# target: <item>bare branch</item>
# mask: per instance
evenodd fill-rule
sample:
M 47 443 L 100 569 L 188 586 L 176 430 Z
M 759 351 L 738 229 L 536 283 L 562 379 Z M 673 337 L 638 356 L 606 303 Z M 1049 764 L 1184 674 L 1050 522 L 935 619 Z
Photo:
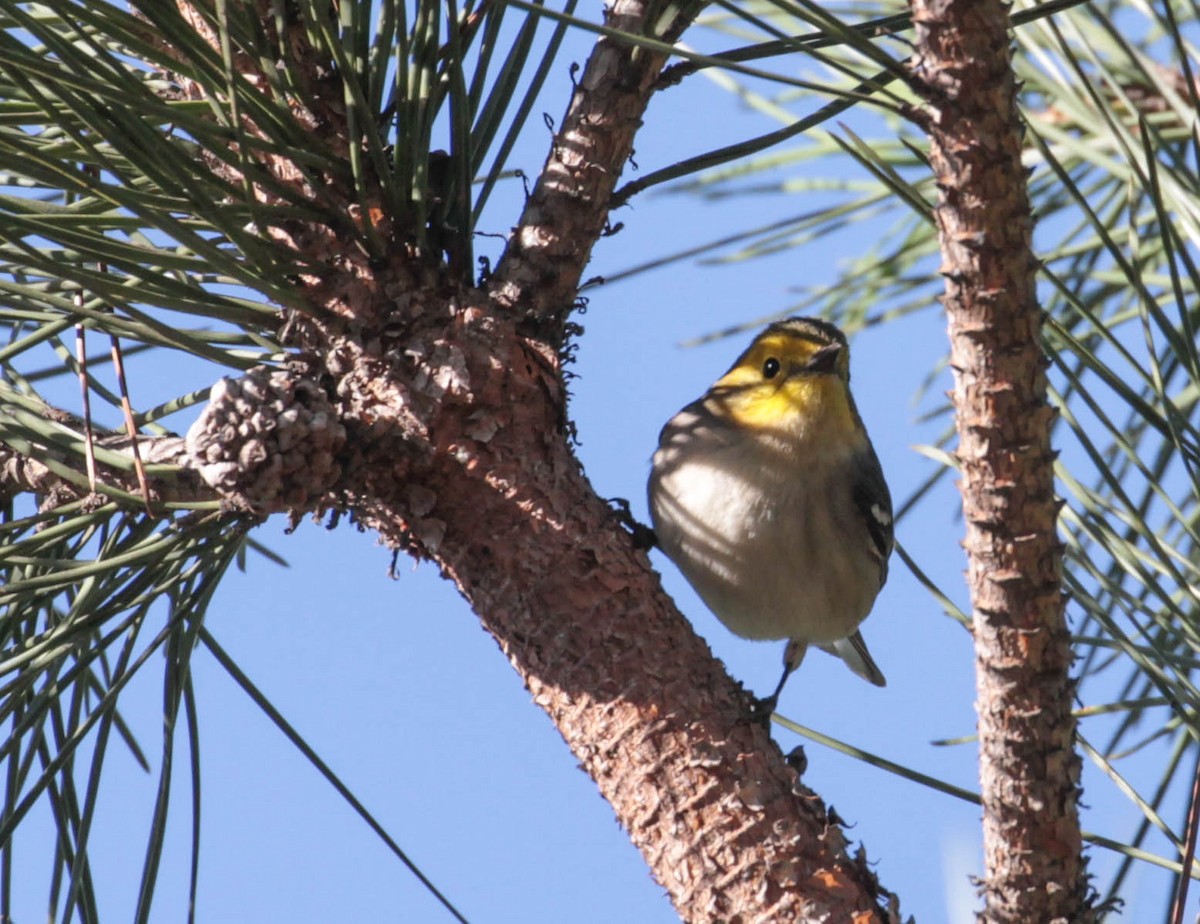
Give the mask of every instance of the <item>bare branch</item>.
M 1068 673 L 1072 658 L 1062 596 L 1062 546 L 1056 532 L 1057 513 L 1050 434 L 1055 413 L 1047 403 L 1046 361 L 1040 342 L 1042 313 L 1036 300 L 1031 211 L 1021 159 L 1022 133 L 1010 56 L 1008 7 L 1000 0 L 912 0 L 912 16 L 917 29 L 915 75 L 925 84 L 927 104 L 922 121 L 931 135 L 930 158 L 940 192 L 936 213 L 942 252 L 954 376 L 970 591 L 974 610 L 985 859 L 983 921 L 1092 921 L 1078 815 L 1080 759 L 1074 750 L 1073 685 Z
M 36 457 L 0 442 L 0 496 L 15 496 L 24 492 L 36 495 L 44 509 L 92 496 L 87 457 L 46 446 L 36 446 Z M 186 443 L 181 437 L 151 437 L 138 436 L 138 445 L 144 463 L 152 467 L 172 466 L 169 473 L 151 471 L 146 476 L 152 504 L 197 504 L 217 502 L 222 498 L 204 483 L 197 472 L 190 471 Z M 130 468 L 96 463 L 94 488 L 100 496 L 113 489 L 125 495 L 141 495 L 141 485 L 133 464 L 133 450 L 129 436 L 122 435 L 98 440 L 97 446 L 128 456 Z
M 633 150 L 633 140 L 667 57 L 605 35 L 599 39 L 577 83 L 573 98 L 552 143 L 548 158 L 491 281 L 495 301 L 534 323 L 553 344 L 561 341 L 564 322 L 572 309 L 584 268 L 608 219 L 613 190 Z M 606 9 L 606 25 L 635 35 L 648 34 L 669 43 L 682 33 L 702 6 L 694 2 L 679 3 L 671 21 L 655 35 L 652 17 L 663 5 L 649 0 L 613 0 Z

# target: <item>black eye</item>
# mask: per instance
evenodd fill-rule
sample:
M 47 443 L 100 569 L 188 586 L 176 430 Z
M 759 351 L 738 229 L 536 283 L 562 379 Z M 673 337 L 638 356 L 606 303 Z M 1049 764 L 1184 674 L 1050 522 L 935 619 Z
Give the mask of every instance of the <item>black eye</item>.
M 772 357 L 765 360 L 762 367 L 762 373 L 764 378 L 769 380 L 775 377 L 781 371 L 781 365 L 778 359 Z

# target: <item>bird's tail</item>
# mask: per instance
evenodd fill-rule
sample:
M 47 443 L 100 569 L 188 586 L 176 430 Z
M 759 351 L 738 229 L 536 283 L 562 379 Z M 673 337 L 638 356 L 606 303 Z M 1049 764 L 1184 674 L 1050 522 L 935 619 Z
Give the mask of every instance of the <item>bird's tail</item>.
M 820 647 L 829 653 L 839 657 L 857 674 L 877 686 L 882 687 L 886 686 L 886 680 L 882 672 L 873 659 L 860 632 L 856 631 L 848 637 Z

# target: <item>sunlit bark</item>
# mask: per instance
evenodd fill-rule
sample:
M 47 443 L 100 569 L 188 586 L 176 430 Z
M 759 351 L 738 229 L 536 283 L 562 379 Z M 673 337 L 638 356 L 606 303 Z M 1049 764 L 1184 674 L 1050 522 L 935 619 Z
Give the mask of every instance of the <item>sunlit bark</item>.
M 910 4 L 916 29 L 914 72 L 927 97 L 921 118 L 930 136 L 930 158 L 940 193 L 935 211 L 942 248 L 957 423 L 970 587 L 975 634 L 985 863 L 983 920 L 991 922 L 1090 921 L 1078 810 L 1080 761 L 1074 749 L 1073 686 L 1068 673 L 1072 658 L 1062 593 L 1062 545 L 1056 533 L 1057 515 L 1050 436 L 1054 413 L 1046 399 L 1046 360 L 1040 342 L 1042 315 L 1036 298 L 1031 211 L 1021 159 L 1022 133 L 1010 56 L 1007 5 L 997 0 L 915 0 Z

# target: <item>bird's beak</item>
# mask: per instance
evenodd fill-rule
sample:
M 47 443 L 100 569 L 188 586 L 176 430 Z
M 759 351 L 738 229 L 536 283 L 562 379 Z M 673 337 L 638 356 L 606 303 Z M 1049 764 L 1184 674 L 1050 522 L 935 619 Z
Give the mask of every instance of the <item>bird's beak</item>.
M 821 374 L 833 374 L 836 370 L 836 366 L 841 349 L 841 345 L 835 342 L 823 347 L 813 354 L 805 367 L 805 372 Z

